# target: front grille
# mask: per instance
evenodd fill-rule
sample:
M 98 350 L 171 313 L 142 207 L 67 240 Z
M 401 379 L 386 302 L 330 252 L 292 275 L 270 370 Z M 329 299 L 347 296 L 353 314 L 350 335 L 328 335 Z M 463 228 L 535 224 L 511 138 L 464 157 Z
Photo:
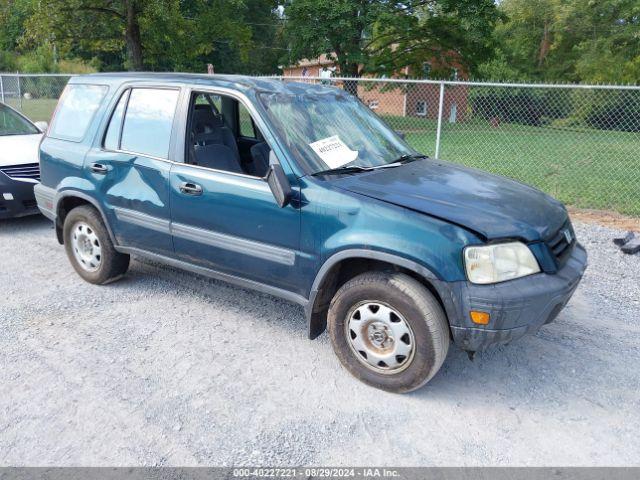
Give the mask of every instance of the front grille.
M 17 165 L 2 167 L 0 167 L 0 171 L 9 177 L 13 179 L 22 179 L 26 178 L 38 181 L 40 181 L 40 169 L 38 163 L 32 163 L 30 164 Z
M 575 234 L 570 221 L 567 221 L 559 230 L 546 241 L 548 247 L 556 259 L 559 265 L 563 265 L 565 261 L 570 254 L 576 242 Z M 570 242 L 567 238 L 567 231 L 570 238 Z
M 32 209 L 37 207 L 37 201 L 35 200 L 24 200 L 22 203 L 24 207 L 28 209 Z

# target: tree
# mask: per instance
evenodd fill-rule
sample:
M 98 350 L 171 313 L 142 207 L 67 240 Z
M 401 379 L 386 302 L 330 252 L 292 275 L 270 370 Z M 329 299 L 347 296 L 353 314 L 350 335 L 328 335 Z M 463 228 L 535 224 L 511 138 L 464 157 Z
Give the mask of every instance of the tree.
M 128 68 L 140 71 L 143 67 L 143 51 L 140 26 L 140 21 L 149 2 L 139 0 L 53 0 L 40 3 L 40 7 L 25 21 L 26 32 L 21 44 L 25 48 L 36 46 L 45 38 L 66 52 L 76 50 L 91 50 L 95 52 L 112 52 L 122 48 L 122 42 L 126 47 Z
M 474 70 L 479 63 L 491 55 L 491 33 L 498 18 L 498 13 L 493 0 L 410 0 L 399 2 L 384 0 L 289 0 L 284 7 L 286 22 L 286 33 L 294 59 L 311 58 L 326 54 L 336 62 L 342 75 L 358 77 L 365 73 L 396 74 L 404 67 L 414 67 L 414 71 L 421 71 L 423 63 L 435 60 L 437 65 L 453 62 L 461 64 L 469 71 Z
M 194 71 L 201 71 L 208 62 L 214 64 L 216 73 L 233 73 L 258 74 L 275 73 L 281 51 L 279 41 L 281 22 L 276 13 L 277 0 L 247 0 L 239 1 L 217 0 L 181 0 L 180 7 L 183 17 L 190 23 L 183 28 L 181 35 L 168 34 L 163 37 L 164 47 L 155 49 L 158 61 L 167 60 L 167 51 L 173 51 L 175 56 L 171 61 L 173 68 Z M 163 69 L 172 69 L 169 64 Z
M 0 50 L 9 51 L 14 51 L 18 45 L 18 42 L 22 34 L 24 22 L 35 10 L 35 4 L 33 0 L 0 0 Z
M 147 10 L 141 24 L 145 33 L 143 40 L 147 66 L 155 70 L 174 70 L 204 72 L 208 63 L 214 63 L 217 74 L 222 71 L 218 56 L 222 49 L 229 48 L 243 61 L 247 59 L 252 43 L 251 38 L 252 30 L 244 21 L 246 6 L 244 1 L 213 0 L 184 0 L 167 2 L 156 0 L 155 8 Z
M 621 82 L 638 83 L 640 79 L 640 5 L 637 0 L 610 0 L 602 1 L 588 0 L 503 0 L 500 5 L 504 20 L 495 29 L 495 43 L 499 46 L 496 57 L 479 68 L 484 77 L 507 80 L 528 80 L 586 82 Z M 505 73 L 512 78 L 504 78 Z
M 20 43 L 23 49 L 35 49 L 43 40 L 47 40 L 59 50 L 61 56 L 76 56 L 88 60 L 98 56 L 107 69 L 119 69 L 123 66 L 131 70 L 153 69 L 160 70 L 193 70 L 202 72 L 220 46 L 228 45 L 242 61 L 246 61 L 252 45 L 252 28 L 243 22 L 249 4 L 257 4 L 257 0 L 50 0 L 34 11 L 25 22 L 25 33 Z M 269 14 L 272 10 L 264 0 L 261 5 Z

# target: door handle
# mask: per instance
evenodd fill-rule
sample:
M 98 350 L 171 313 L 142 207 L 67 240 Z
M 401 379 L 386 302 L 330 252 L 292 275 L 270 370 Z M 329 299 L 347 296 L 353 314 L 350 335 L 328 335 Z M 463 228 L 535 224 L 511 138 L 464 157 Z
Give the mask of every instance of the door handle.
M 184 182 L 179 185 L 179 187 L 180 191 L 185 194 L 189 195 L 193 195 L 197 196 L 202 194 L 203 190 L 201 186 L 197 184 L 189 182 Z
M 105 174 L 109 171 L 108 167 L 102 164 L 98 163 L 93 163 L 90 165 L 90 169 L 93 173 L 100 174 Z

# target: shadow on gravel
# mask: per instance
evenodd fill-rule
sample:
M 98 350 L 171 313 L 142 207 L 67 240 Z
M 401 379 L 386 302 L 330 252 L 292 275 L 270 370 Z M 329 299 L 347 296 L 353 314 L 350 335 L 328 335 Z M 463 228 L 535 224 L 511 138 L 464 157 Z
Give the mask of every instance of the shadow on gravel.
M 42 215 L 32 215 L 30 216 L 1 220 L 0 221 L 0 234 L 10 233 L 13 231 L 24 231 L 45 229 L 49 228 L 53 228 L 52 222 Z

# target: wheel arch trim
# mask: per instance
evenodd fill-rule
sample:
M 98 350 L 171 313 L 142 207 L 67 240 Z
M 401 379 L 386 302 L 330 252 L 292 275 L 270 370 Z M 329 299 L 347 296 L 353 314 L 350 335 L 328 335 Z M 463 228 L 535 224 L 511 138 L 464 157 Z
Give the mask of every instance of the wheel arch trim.
M 315 311 L 316 304 L 320 287 L 328 274 L 335 265 L 345 260 L 352 259 L 377 260 L 404 268 L 415 273 L 431 283 L 435 287 L 440 295 L 440 284 L 442 283 L 437 275 L 431 270 L 418 262 L 393 254 L 377 250 L 365 249 L 345 249 L 331 255 L 321 266 L 316 275 L 309 294 L 309 300 L 305 308 L 305 314 L 307 321 L 308 333 L 309 339 L 314 339 L 324 331 L 326 324 L 326 320 L 322 315 Z
M 103 209 L 95 198 L 81 191 L 71 189 L 58 192 L 55 198 L 53 211 L 55 212 L 55 223 L 58 224 L 59 214 L 58 216 L 61 201 L 67 198 L 72 197 L 78 198 L 83 200 L 90 204 L 98 211 L 108 232 L 110 238 L 114 246 L 118 246 L 118 243 L 105 214 Z

